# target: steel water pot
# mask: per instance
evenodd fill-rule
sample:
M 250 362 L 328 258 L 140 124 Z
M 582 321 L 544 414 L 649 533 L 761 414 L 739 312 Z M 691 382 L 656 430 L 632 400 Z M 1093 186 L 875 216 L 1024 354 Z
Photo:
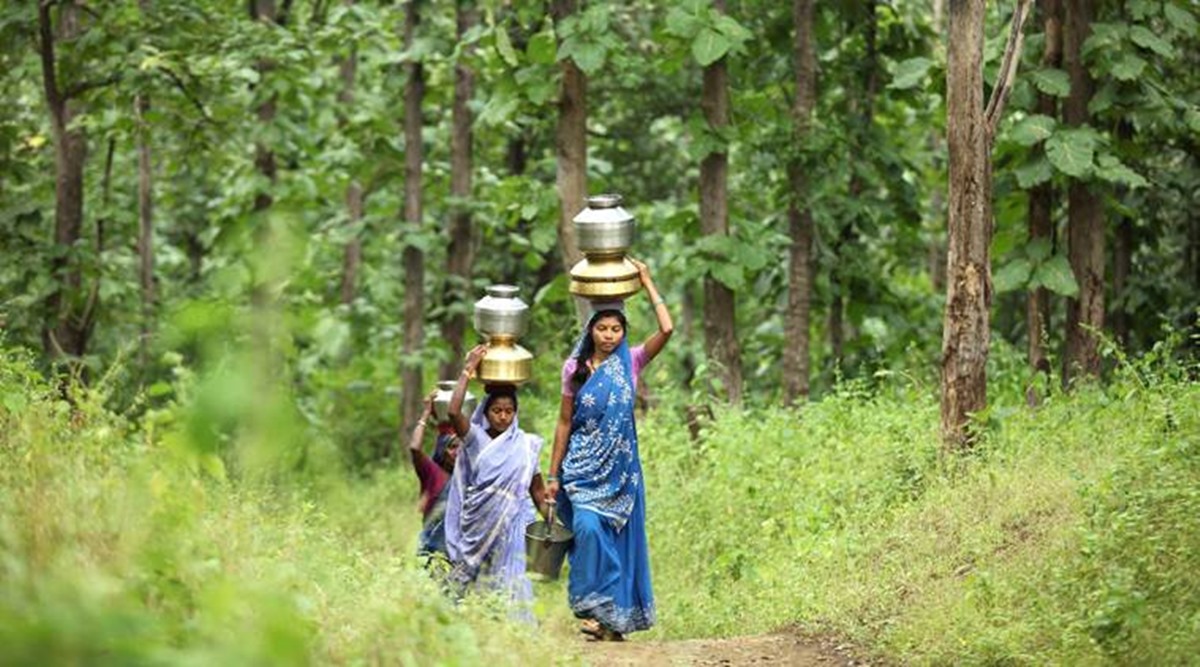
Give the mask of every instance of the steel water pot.
M 437 382 L 437 391 L 433 400 L 433 416 L 438 423 L 443 423 L 449 420 L 449 404 L 457 382 L 453 380 Z M 477 398 L 468 391 L 465 395 L 462 408 L 463 414 L 469 419 L 474 412 L 477 402 Z
M 577 245 L 580 251 L 590 258 L 609 256 L 623 256 L 633 244 L 635 228 L 635 218 L 620 206 L 621 196 L 616 194 L 603 194 L 587 197 L 587 207 L 573 218 L 573 224 L 576 231 Z
M 511 285 L 498 284 L 486 287 L 486 295 L 474 304 L 474 326 L 481 335 L 488 338 L 499 336 L 518 338 L 525 333 L 528 316 L 528 306 L 518 297 L 519 287 Z

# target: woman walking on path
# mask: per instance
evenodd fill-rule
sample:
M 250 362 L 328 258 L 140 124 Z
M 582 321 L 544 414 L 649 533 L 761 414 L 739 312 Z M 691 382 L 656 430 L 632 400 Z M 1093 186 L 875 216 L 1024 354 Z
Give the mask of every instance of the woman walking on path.
M 546 498 L 558 500 L 558 514 L 574 533 L 568 585 L 569 603 L 576 617 L 583 619 L 581 631 L 600 640 L 620 640 L 629 632 L 648 629 L 655 623 L 655 610 L 651 586 L 645 528 L 645 496 L 634 417 L 634 396 L 639 373 L 662 349 L 673 333 L 672 319 L 644 264 L 637 263 L 642 283 L 654 307 L 659 329 L 641 345 L 629 348 L 625 316 L 619 303 L 593 305 L 594 311 L 572 355 L 563 363 L 561 412 L 556 426 Z
M 525 528 L 534 518 L 528 498 L 532 497 L 544 514 L 542 477 L 538 471 L 538 456 L 544 440 L 520 430 L 517 414 L 518 403 L 515 386 L 491 385 L 485 387 L 485 396 L 469 421 L 461 412 L 468 379 L 485 356 L 487 346 L 479 345 L 471 350 L 450 400 L 448 411 L 455 432 L 462 440 L 449 492 L 445 529 L 447 548 L 452 565 L 450 581 L 462 592 L 468 589 L 505 591 L 521 608 L 517 615 L 532 621 L 528 604 L 532 599 L 532 588 L 526 573 Z
M 437 433 L 433 455 L 428 457 L 423 450 L 423 442 L 428 422 L 433 415 L 433 402 L 435 392 L 426 397 L 424 410 L 412 433 L 409 449 L 414 470 L 420 482 L 421 495 L 420 508 L 423 518 L 423 528 L 419 536 L 418 555 L 426 559 L 428 567 L 447 558 L 444 525 L 450 478 L 454 468 L 458 448 L 461 442 L 448 421 L 436 424 Z

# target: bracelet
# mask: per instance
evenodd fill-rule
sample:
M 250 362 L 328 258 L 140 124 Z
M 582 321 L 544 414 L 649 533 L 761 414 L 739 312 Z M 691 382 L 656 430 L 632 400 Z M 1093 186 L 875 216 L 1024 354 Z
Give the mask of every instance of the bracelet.
M 652 301 L 652 304 L 656 307 L 660 305 L 665 305 L 665 300 L 661 297 L 658 298 Z
M 417 426 L 426 427 L 427 423 L 425 419 L 421 419 L 416 422 Z
M 548 475 L 546 479 L 547 483 L 552 482 L 559 482 L 559 478 L 556 476 L 552 475 Z

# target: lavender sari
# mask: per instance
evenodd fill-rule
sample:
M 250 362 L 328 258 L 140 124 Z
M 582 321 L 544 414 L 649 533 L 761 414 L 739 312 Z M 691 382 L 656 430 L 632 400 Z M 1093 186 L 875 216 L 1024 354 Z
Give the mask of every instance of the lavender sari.
M 515 602 L 526 604 L 532 599 L 532 588 L 526 572 L 525 528 L 535 517 L 528 490 L 537 468 L 542 439 L 522 431 L 516 416 L 508 429 L 494 439 L 487 435 L 488 426 L 484 412 L 485 401 L 478 406 L 471 418 L 469 431 L 460 448 L 450 486 L 445 524 L 446 546 L 453 568 L 449 578 L 461 588 L 506 591 Z

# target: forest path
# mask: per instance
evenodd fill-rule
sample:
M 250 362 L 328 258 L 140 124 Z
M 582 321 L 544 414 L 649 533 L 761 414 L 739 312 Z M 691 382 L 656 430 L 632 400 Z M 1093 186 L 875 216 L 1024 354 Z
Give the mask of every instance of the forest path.
M 660 640 L 639 641 L 635 638 L 624 642 L 586 642 L 581 654 L 588 664 L 597 667 L 636 667 L 688 665 L 715 667 L 747 665 L 777 667 L 847 667 L 870 664 L 852 657 L 846 646 L 784 631 L 770 634 L 727 638 L 695 639 L 670 641 Z

